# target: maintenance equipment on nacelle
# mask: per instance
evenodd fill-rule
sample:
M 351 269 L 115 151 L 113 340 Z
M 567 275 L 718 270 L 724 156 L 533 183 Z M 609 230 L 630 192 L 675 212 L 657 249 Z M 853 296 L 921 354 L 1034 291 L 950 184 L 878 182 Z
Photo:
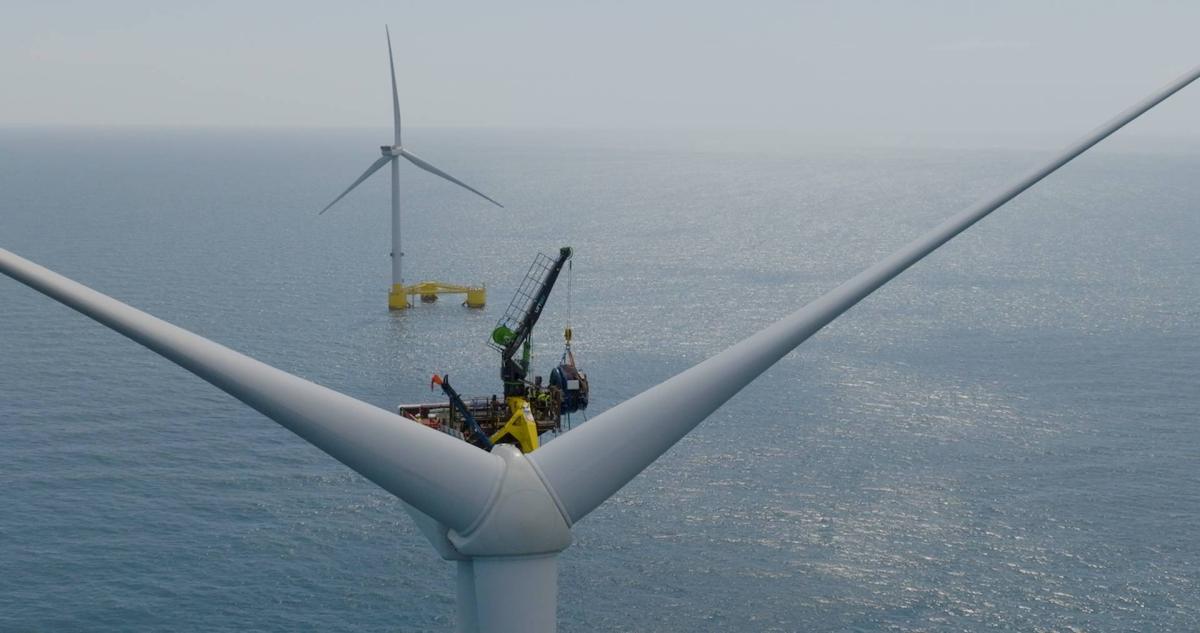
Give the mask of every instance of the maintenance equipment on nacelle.
M 588 381 L 586 375 L 578 370 L 571 346 L 573 331 L 569 325 L 564 331 L 565 346 L 560 364 L 551 371 L 548 383 L 539 375 L 528 381 L 532 331 L 564 266 L 568 264 L 568 280 L 570 276 L 569 261 L 573 253 L 571 247 L 562 247 L 556 259 L 539 252 L 491 336 L 489 345 L 500 352 L 504 401 L 500 402 L 497 396 L 463 399 L 450 384 L 448 376 L 433 376 L 431 387 L 439 386 L 450 402 L 404 405 L 398 407 L 401 415 L 453 435 L 488 451 L 497 443 L 514 443 L 527 454 L 540 446 L 539 437 L 544 432 L 562 432 L 562 417 L 586 409 L 588 402 Z

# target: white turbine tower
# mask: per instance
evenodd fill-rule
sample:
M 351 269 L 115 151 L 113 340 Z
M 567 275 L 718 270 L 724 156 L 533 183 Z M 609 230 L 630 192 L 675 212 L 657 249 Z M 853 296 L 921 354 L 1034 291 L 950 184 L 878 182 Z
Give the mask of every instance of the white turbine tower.
M 931 252 L 1095 144 L 1200 76 L 1200 66 L 1104 125 L 1004 189 L 953 216 L 919 238 L 799 310 L 703 362 L 618 405 L 527 456 L 508 445 L 499 445 L 490 453 L 376 407 L 282 371 L 158 319 L 1 249 L 0 271 L 123 334 L 185 368 L 271 418 L 404 501 L 413 511 L 422 530 L 445 559 L 457 561 L 458 629 L 462 631 L 521 633 L 552 631 L 556 628 L 557 554 L 571 544 L 571 527 L 600 505 L 757 376 L 845 311 Z M 519 587 L 521 600 L 513 600 L 513 587 Z
M 404 286 L 402 273 L 401 224 L 399 194 L 399 158 L 404 158 L 419 168 L 442 178 L 474 193 L 499 207 L 504 208 L 500 203 L 429 163 L 403 147 L 401 121 L 392 49 L 389 30 L 385 27 L 388 45 L 389 65 L 391 77 L 394 132 L 393 144 L 379 147 L 383 156 L 375 161 L 350 186 L 318 213 L 323 214 L 360 184 L 386 164 L 391 164 L 391 236 L 392 282 L 389 292 L 389 309 L 401 309 L 409 307 L 407 296 L 411 294 L 434 296 L 441 292 L 458 292 L 467 294 L 467 304 L 471 307 L 482 307 L 485 299 L 483 287 L 469 287 L 433 282 L 425 282 L 409 287 Z

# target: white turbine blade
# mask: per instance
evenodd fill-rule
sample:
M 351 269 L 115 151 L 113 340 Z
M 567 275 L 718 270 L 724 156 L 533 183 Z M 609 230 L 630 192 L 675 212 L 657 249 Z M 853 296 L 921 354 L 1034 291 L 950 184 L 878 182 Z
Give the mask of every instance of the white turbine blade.
M 392 47 L 390 39 L 390 30 L 385 24 L 385 31 L 387 38 L 389 62 L 393 101 L 394 127 L 394 145 L 398 147 L 402 145 L 401 138 L 401 119 L 399 106 Z
M 504 208 L 501 204 L 484 194 L 436 167 L 422 159 L 406 149 L 401 148 L 400 153 L 411 162 L 418 167 L 426 171 L 441 177 L 470 191 L 485 199 L 499 207 Z
M 465 533 L 480 519 L 505 468 L 501 458 L 391 413 L 270 366 L 138 310 L 0 248 L 0 271 L 114 330 L 170 360 L 274 420 L 386 490 L 449 527 Z
M 936 228 L 789 316 L 678 375 L 618 405 L 529 455 L 570 522 L 579 521 L 664 453 L 694 427 L 764 371 L 846 310 L 962 231 L 1200 76 L 1200 66 L 1105 124 L 1012 185 L 941 223 Z
M 324 213 L 375 172 L 390 161 L 395 159 L 391 156 L 384 156 L 377 160 L 357 179 L 343 192 L 317 214 L 319 215 Z

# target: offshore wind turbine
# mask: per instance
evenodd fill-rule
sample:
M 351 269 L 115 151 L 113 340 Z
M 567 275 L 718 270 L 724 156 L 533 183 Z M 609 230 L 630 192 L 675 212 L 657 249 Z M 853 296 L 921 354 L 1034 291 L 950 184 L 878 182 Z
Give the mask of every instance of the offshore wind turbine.
M 404 286 L 402 272 L 401 224 L 399 193 L 399 158 L 404 158 L 419 168 L 440 177 L 469 191 L 502 208 L 500 203 L 419 157 L 404 147 L 402 143 L 402 128 L 392 48 L 389 29 L 385 26 L 387 40 L 392 93 L 394 135 L 392 144 L 380 146 L 382 156 L 373 163 L 344 191 L 317 214 L 322 215 L 368 178 L 385 165 L 390 165 L 391 179 L 391 237 L 392 279 L 388 301 L 390 309 L 403 309 L 409 307 L 407 295 L 416 294 L 428 297 L 447 292 L 467 294 L 466 303 L 469 307 L 483 307 L 485 300 L 484 287 L 471 287 L 435 282 L 424 282 L 411 286 Z
M 928 254 L 1200 76 L 1199 66 L 1072 144 L 1018 180 L 952 216 L 923 235 L 802 308 L 710 358 L 608 410 L 529 455 L 503 443 L 488 452 L 364 402 L 289 374 L 138 310 L 0 248 L 0 271 L 117 331 L 169 359 L 269 417 L 401 499 L 417 519 L 418 526 L 444 558 L 457 563 L 457 630 L 508 633 L 556 630 L 557 555 L 571 544 L 571 527 L 604 502 L 740 390 L 822 328 Z

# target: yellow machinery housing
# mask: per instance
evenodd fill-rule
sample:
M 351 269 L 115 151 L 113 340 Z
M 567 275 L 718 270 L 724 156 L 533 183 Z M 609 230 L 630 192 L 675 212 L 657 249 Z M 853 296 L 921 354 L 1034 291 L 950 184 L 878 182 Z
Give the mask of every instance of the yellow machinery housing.
M 523 453 L 529 453 L 539 448 L 539 436 L 538 427 L 531 408 L 529 402 L 520 397 L 506 397 L 508 407 L 512 415 L 502 428 L 489 438 L 493 444 L 499 443 L 509 436 L 515 440 Z

